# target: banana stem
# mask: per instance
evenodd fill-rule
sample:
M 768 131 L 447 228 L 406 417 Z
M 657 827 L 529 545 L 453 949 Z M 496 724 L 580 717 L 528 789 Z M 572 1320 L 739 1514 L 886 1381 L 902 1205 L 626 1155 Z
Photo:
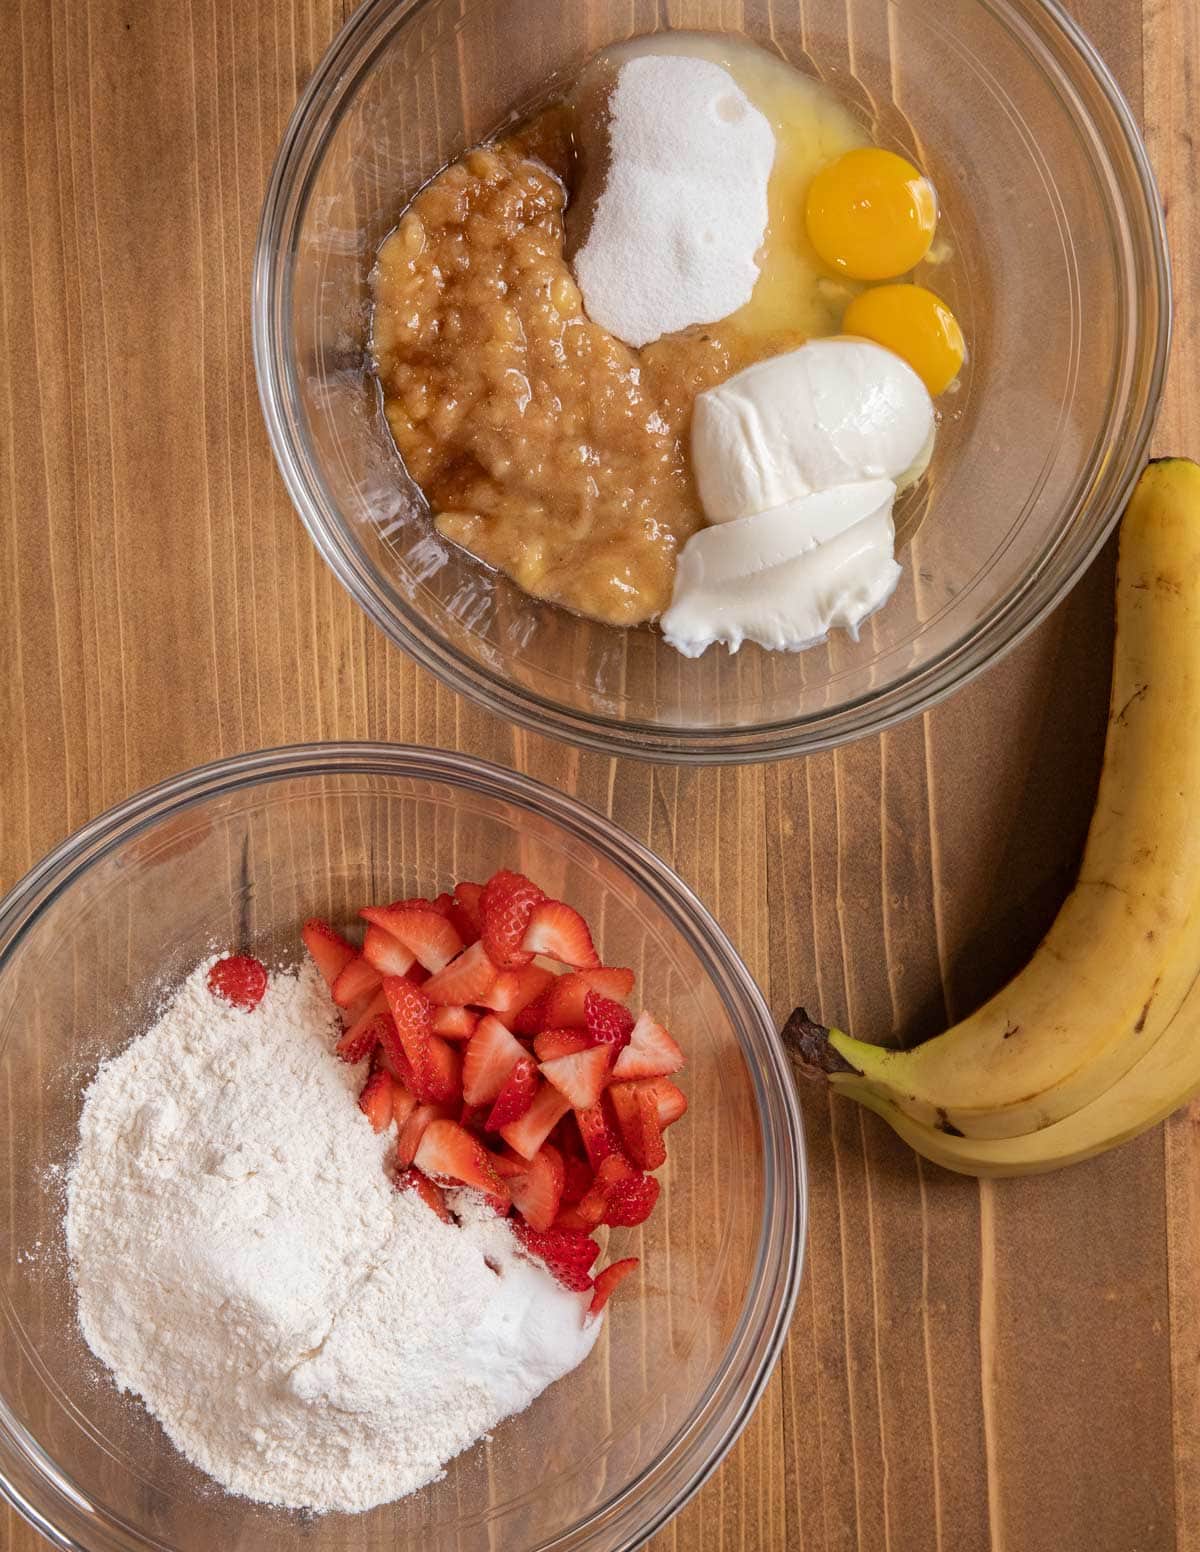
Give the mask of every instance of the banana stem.
M 800 1074 L 813 1081 L 824 1082 L 831 1073 L 846 1073 L 858 1071 L 830 1043 L 831 1030 L 812 1019 L 803 1007 L 797 1007 L 785 1023 L 781 1035 L 785 1048 L 789 1051 Z

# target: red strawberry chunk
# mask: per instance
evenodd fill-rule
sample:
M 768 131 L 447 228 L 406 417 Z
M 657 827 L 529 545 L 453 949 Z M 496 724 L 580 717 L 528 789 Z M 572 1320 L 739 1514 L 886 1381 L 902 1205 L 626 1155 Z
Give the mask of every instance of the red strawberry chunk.
M 451 1223 L 451 1215 L 446 1205 L 444 1195 L 441 1188 L 415 1168 L 409 1167 L 398 1172 L 393 1180 L 397 1189 L 402 1191 L 413 1190 L 438 1216 L 445 1223 Z
M 363 939 L 362 957 L 382 975 L 404 976 L 416 962 L 414 953 L 390 933 L 375 925 L 369 925 Z
M 435 1007 L 432 1022 L 433 1033 L 447 1039 L 466 1040 L 475 1032 L 479 1021 L 479 1015 L 466 1007 L 443 1005 Z
M 497 1018 L 485 1016 L 466 1045 L 463 1063 L 463 1094 L 468 1103 L 475 1105 L 488 1104 L 496 1099 L 517 1062 L 528 1055 L 525 1050 Z
M 669 1078 L 660 1077 L 644 1080 L 646 1088 L 655 1095 L 660 1126 L 665 1129 L 682 1117 L 688 1107 L 688 1101 L 683 1093 Z
M 584 1197 L 592 1185 L 593 1175 L 589 1165 L 582 1159 L 572 1154 L 568 1153 L 563 1155 L 564 1161 L 564 1181 L 562 1195 L 562 1203 L 573 1206 Z
M 482 884 L 464 881 L 454 885 L 454 907 L 450 915 L 465 942 L 477 941 L 482 936 L 483 922 L 480 900 L 484 889 Z
M 555 1230 L 587 1234 L 594 1228 L 595 1224 L 584 1218 L 576 1205 L 565 1205 L 559 1211 L 551 1227 Z
M 488 1152 L 493 1167 L 503 1179 L 510 1180 L 514 1177 L 528 1173 L 531 1162 L 518 1155 L 510 1149 L 506 1148 L 504 1152 Z
M 523 1037 L 535 1036 L 549 1028 L 546 1016 L 554 988 L 552 983 L 545 991 L 513 1016 L 512 1023 L 513 1031 Z
M 580 1215 L 590 1227 L 594 1227 L 604 1220 L 608 1207 L 610 1193 L 617 1183 L 636 1177 L 637 1173 L 621 1154 L 611 1154 L 600 1163 L 591 1187 L 578 1204 Z
M 594 970 L 577 971 L 560 976 L 550 989 L 544 1017 L 544 1028 L 584 1028 L 586 1024 L 585 1004 L 587 992 L 591 990 L 618 1001 L 629 995 L 634 983 L 634 976 L 631 970 L 619 967 L 602 967 Z
M 417 1107 L 417 1100 L 402 1082 L 396 1081 L 393 1076 L 392 1091 L 392 1116 L 399 1129 L 403 1129 L 409 1118 Z
M 380 985 L 382 974 L 361 955 L 357 955 L 345 967 L 331 987 L 332 999 L 341 1007 L 346 1008 L 363 998 L 371 996 Z
M 613 1227 L 631 1227 L 639 1225 L 649 1218 L 658 1200 L 660 1192 L 660 1183 L 654 1176 L 646 1174 L 634 1174 L 630 1178 L 618 1179 L 607 1188 L 605 1208 L 602 1221 Z
M 518 1219 L 512 1223 L 513 1232 L 526 1253 L 542 1261 L 560 1283 L 574 1291 L 585 1292 L 593 1286 L 589 1271 L 599 1252 L 599 1245 L 587 1235 L 559 1230 L 537 1231 Z
M 666 1030 L 655 1022 L 649 1013 L 643 1011 L 633 1027 L 629 1043 L 621 1053 L 614 1068 L 614 1077 L 620 1081 L 661 1076 L 678 1071 L 685 1065 L 685 1059 L 682 1050 Z
M 619 1050 L 628 1044 L 635 1025 L 634 1017 L 624 1005 L 593 990 L 587 990 L 584 1000 L 585 1024 L 588 1034 L 595 1043 L 609 1045 Z
M 500 973 L 488 957 L 482 943 L 476 941 L 425 983 L 423 989 L 428 997 L 436 1004 L 462 1005 L 486 1003 L 487 995 L 495 985 Z
M 593 969 L 600 965 L 587 925 L 582 916 L 571 907 L 559 901 L 543 900 L 531 913 L 520 947 L 528 954 L 541 954 L 577 969 Z
M 486 1130 L 496 1132 L 524 1116 L 532 1104 L 539 1086 L 537 1065 L 528 1055 L 522 1055 L 515 1063 L 488 1114 L 484 1126 Z
M 311 918 L 302 925 L 301 934 L 305 946 L 328 987 L 331 987 L 341 972 L 357 953 L 353 945 L 338 933 L 326 922 L 319 918 Z
M 592 1170 L 597 1172 L 604 1160 L 611 1155 L 621 1155 L 623 1151 L 617 1136 L 610 1123 L 602 1101 L 584 1110 L 574 1112 Z
M 462 950 L 462 941 L 450 921 L 431 905 L 423 907 L 406 906 L 366 907 L 360 913 L 368 922 L 381 928 L 399 940 L 432 975 L 440 971 Z
M 393 1080 L 386 1069 L 378 1065 L 372 1067 L 360 1094 L 358 1104 L 376 1133 L 382 1133 L 391 1123 L 393 1116 Z
M 412 1164 L 419 1144 L 428 1126 L 437 1119 L 449 1119 L 450 1107 L 445 1105 L 419 1104 L 410 1113 L 398 1137 L 396 1149 L 396 1163 L 400 1169 L 406 1168 Z
M 564 1164 L 561 1154 L 549 1143 L 545 1143 L 530 1162 L 526 1172 L 510 1178 L 508 1182 L 513 1205 L 531 1228 L 544 1231 L 551 1228 L 559 1209 L 564 1181 Z
M 565 1030 L 548 1030 L 536 1036 L 533 1043 L 533 1049 L 539 1061 L 546 1061 L 587 1050 L 595 1044 L 588 1034 L 581 1030 L 563 1029 Z
M 420 988 L 401 976 L 384 979 L 383 987 L 404 1055 L 411 1069 L 410 1087 L 420 1102 L 441 1103 L 458 1098 L 461 1092 L 460 1059 L 455 1048 L 432 1033 L 433 1006 Z
M 507 1206 L 509 1199 L 508 1187 L 492 1166 L 488 1152 L 476 1138 L 454 1121 L 440 1119 L 430 1122 L 421 1138 L 414 1159 L 417 1168 L 432 1179 L 477 1189 Z
M 612 1058 L 612 1047 L 597 1045 L 577 1053 L 560 1056 L 541 1063 L 541 1074 L 565 1096 L 573 1109 L 583 1110 L 597 1104 L 608 1080 Z
M 640 1082 L 619 1082 L 611 1085 L 608 1092 L 618 1123 L 625 1150 L 633 1162 L 646 1171 L 656 1169 L 665 1162 L 666 1152 L 657 1111 L 657 1096 Z
M 381 988 L 368 1000 L 359 1016 L 350 1023 L 335 1046 L 336 1053 L 344 1062 L 355 1063 L 373 1051 L 382 1036 L 378 1021 L 387 1011 L 386 999 Z
M 479 902 L 482 919 L 482 940 L 491 959 L 501 969 L 521 968 L 532 960 L 534 951 L 524 949 L 522 944 L 533 910 L 545 897 L 540 888 L 525 876 L 502 868 L 493 875 L 484 888 Z
M 511 1014 L 515 1023 L 516 1015 L 542 995 L 556 978 L 553 971 L 532 963 L 519 969 L 502 971 L 486 996 L 481 999 L 481 1004 L 499 1013 Z
M 265 968 L 254 956 L 236 955 L 222 958 L 216 961 L 208 972 L 207 985 L 211 994 L 244 1011 L 254 1011 L 267 989 L 268 976 Z
M 599 1272 L 595 1278 L 593 1295 L 589 1309 L 591 1315 L 596 1316 L 601 1313 L 612 1293 L 622 1280 L 638 1266 L 638 1258 L 626 1258 L 619 1261 L 611 1263 Z
M 552 1085 L 542 1084 L 525 1114 L 518 1120 L 502 1127 L 500 1134 L 509 1145 L 524 1158 L 532 1159 L 541 1147 L 558 1121 L 569 1109 L 568 1101 Z

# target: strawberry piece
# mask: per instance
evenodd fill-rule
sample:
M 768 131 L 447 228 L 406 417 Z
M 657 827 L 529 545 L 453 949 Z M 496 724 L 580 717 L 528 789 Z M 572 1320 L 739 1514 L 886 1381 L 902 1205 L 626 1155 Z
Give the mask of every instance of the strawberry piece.
M 422 906 L 402 903 L 397 906 L 364 908 L 360 913 L 368 922 L 381 928 L 399 940 L 432 975 L 441 971 L 462 949 L 462 942 L 452 924 L 430 904 Z
M 576 969 L 592 969 L 601 966 L 587 924 L 578 912 L 562 902 L 543 899 L 532 911 L 520 947 L 529 954 L 541 954 Z
M 267 989 L 268 976 L 265 968 L 254 956 L 234 955 L 219 959 L 211 967 L 207 976 L 207 985 L 211 994 L 244 1011 L 254 1011 Z
M 539 1061 L 546 1061 L 588 1050 L 594 1043 L 586 1032 L 579 1030 L 563 1029 L 565 1030 L 548 1030 L 537 1035 L 533 1043 L 533 1049 Z
M 595 1225 L 583 1217 L 575 1205 L 566 1205 L 560 1209 L 551 1227 L 556 1230 L 588 1234 Z
M 658 1168 L 665 1162 L 666 1152 L 657 1111 L 657 1095 L 639 1082 L 616 1082 L 608 1090 L 627 1154 L 641 1169 L 650 1170 Z
M 680 1070 L 686 1064 L 682 1050 L 666 1030 L 655 1022 L 649 1013 L 643 1010 L 633 1027 L 629 1043 L 619 1056 L 614 1068 L 614 1077 L 619 1080 L 632 1080 L 666 1075 Z
M 311 918 L 304 923 L 301 929 L 301 936 L 306 948 L 328 987 L 332 987 L 334 982 L 349 962 L 356 957 L 357 949 L 321 918 Z
M 396 1148 L 396 1163 L 400 1169 L 406 1168 L 412 1164 L 418 1147 L 426 1129 L 437 1119 L 451 1119 L 451 1107 L 447 1105 L 419 1104 L 410 1113 L 398 1137 Z
M 509 1148 L 502 1152 L 488 1152 L 493 1167 L 502 1179 L 508 1180 L 529 1173 L 530 1161 L 526 1160 Z
M 637 1173 L 621 1154 L 611 1154 L 602 1160 L 591 1187 L 578 1204 L 579 1214 L 590 1227 L 594 1227 L 604 1220 L 609 1204 L 610 1193 L 618 1183 L 637 1177 Z
M 545 1143 L 530 1162 L 526 1172 L 510 1178 L 508 1182 L 513 1205 L 529 1226 L 537 1230 L 549 1230 L 553 1224 L 559 1209 L 564 1181 L 564 1164 L 561 1154 L 549 1143 Z
M 482 920 L 482 940 L 491 959 L 501 969 L 515 969 L 529 964 L 535 951 L 523 948 L 523 939 L 535 908 L 545 899 L 543 891 L 524 875 L 503 868 L 495 873 L 484 887 L 479 903 Z
M 617 1180 L 608 1189 L 603 1222 L 614 1227 L 631 1227 L 639 1225 L 649 1218 L 658 1200 L 660 1192 L 660 1182 L 654 1176 L 647 1174 L 636 1174 L 629 1178 Z
M 520 1220 L 513 1220 L 512 1231 L 526 1254 L 541 1260 L 558 1281 L 573 1291 L 584 1292 L 593 1287 L 589 1270 L 599 1253 L 599 1245 L 586 1234 L 555 1229 L 539 1232 Z
M 502 971 L 488 994 L 482 1000 L 482 1004 L 499 1013 L 512 1014 L 514 1018 L 527 1006 L 544 994 L 556 977 L 553 971 L 532 963 L 519 969 Z
M 638 1266 L 638 1258 L 626 1258 L 619 1261 L 611 1263 L 599 1272 L 594 1281 L 594 1291 L 588 1312 L 593 1316 L 600 1315 L 612 1293 L 622 1280 Z
M 418 1104 L 417 1100 L 402 1082 L 398 1081 L 393 1077 L 392 1088 L 392 1117 L 397 1124 L 398 1129 L 403 1129 Z
M 480 1016 L 466 1007 L 449 1005 L 435 1006 L 432 1022 L 433 1033 L 447 1039 L 458 1040 L 466 1040 L 476 1031 Z
M 396 1173 L 394 1180 L 395 1188 L 402 1191 L 413 1190 L 434 1211 L 443 1222 L 448 1223 L 452 1221 L 450 1213 L 446 1206 L 444 1195 L 439 1186 L 415 1168 L 408 1167 Z
M 416 1080 L 393 1017 L 386 1008 L 377 1018 L 375 1026 L 379 1041 L 379 1058 L 392 1074 L 394 1079 L 412 1091 Z M 386 1005 L 386 997 L 381 990 L 381 994 Z
M 520 1119 L 501 1128 L 500 1135 L 523 1158 L 532 1159 L 546 1140 L 554 1126 L 569 1108 L 569 1104 L 556 1088 L 548 1084 L 542 1084 L 525 1114 Z
M 466 1045 L 463 1063 L 463 1095 L 469 1104 L 480 1105 L 492 1102 L 496 1099 L 517 1062 L 528 1055 L 525 1050 L 497 1018 L 485 1016 Z
M 553 992 L 553 982 L 544 992 L 516 1013 L 512 1020 L 512 1027 L 515 1033 L 523 1037 L 535 1036 L 551 1028 L 546 1016 Z
M 363 940 L 362 957 L 383 976 L 404 976 L 416 962 L 414 953 L 390 933 L 375 925 L 369 925 Z
M 383 978 L 380 972 L 361 955 L 357 955 L 345 967 L 334 982 L 330 990 L 334 1001 L 342 1008 L 347 1008 L 361 999 L 369 997 L 377 990 Z
M 421 990 L 403 977 L 388 977 L 382 983 L 403 1053 L 411 1069 L 409 1086 L 419 1101 L 430 1103 L 443 1103 L 460 1097 L 460 1058 L 455 1048 L 432 1033 L 433 1006 Z
M 360 1110 L 366 1115 L 375 1133 L 382 1133 L 391 1123 L 393 1116 L 393 1081 L 389 1072 L 381 1065 L 373 1065 L 361 1090 L 358 1102 Z
M 575 1112 L 575 1118 L 593 1171 L 598 1171 L 604 1160 L 614 1154 L 619 1156 L 623 1154 L 620 1142 L 609 1121 L 602 1101 L 585 1110 Z
M 488 957 L 482 943 L 476 942 L 464 950 L 443 969 L 432 976 L 424 985 L 425 994 L 435 1003 L 461 1006 L 471 1003 L 486 1005 L 487 995 L 495 985 L 500 973 Z
M 355 1063 L 373 1051 L 382 1036 L 377 1020 L 387 1011 L 387 1001 L 380 989 L 367 1001 L 360 1014 L 347 1027 L 335 1046 L 336 1053 L 344 1062 Z
M 508 1187 L 492 1166 L 489 1154 L 480 1142 L 460 1125 L 452 1120 L 439 1119 L 430 1122 L 420 1140 L 414 1159 L 417 1168 L 434 1180 L 445 1181 L 477 1189 L 507 1206 L 510 1199 Z
M 664 1130 L 684 1115 L 688 1107 L 687 1097 L 669 1078 L 659 1077 L 644 1080 L 644 1086 L 655 1095 L 660 1126 Z
M 573 1154 L 567 1153 L 563 1155 L 564 1165 L 564 1180 L 562 1194 L 562 1202 L 567 1205 L 575 1205 L 584 1197 L 592 1185 L 593 1175 L 589 1166 L 584 1160 Z
M 482 937 L 483 925 L 481 902 L 484 885 L 467 881 L 456 884 L 453 892 L 454 904 L 450 916 L 466 942 L 475 941 Z
M 629 1043 L 635 1024 L 635 1018 L 624 1005 L 593 990 L 587 990 L 584 1000 L 585 1025 L 588 1034 L 595 1043 L 612 1046 L 618 1051 Z
M 583 1028 L 587 1025 L 585 1005 L 587 992 L 593 990 L 607 997 L 618 1001 L 629 995 L 635 981 L 632 970 L 618 967 L 602 967 L 594 970 L 577 971 L 560 976 L 550 989 L 544 1017 L 544 1028 Z
M 574 1110 L 585 1110 L 597 1104 L 609 1078 L 612 1056 L 612 1047 L 597 1044 L 581 1052 L 561 1056 L 542 1062 L 540 1069 L 543 1076 L 565 1096 Z
M 489 1131 L 498 1132 L 505 1126 L 517 1121 L 529 1110 L 539 1087 L 537 1064 L 528 1056 L 523 1054 L 513 1066 L 497 1096 L 484 1123 L 484 1128 Z

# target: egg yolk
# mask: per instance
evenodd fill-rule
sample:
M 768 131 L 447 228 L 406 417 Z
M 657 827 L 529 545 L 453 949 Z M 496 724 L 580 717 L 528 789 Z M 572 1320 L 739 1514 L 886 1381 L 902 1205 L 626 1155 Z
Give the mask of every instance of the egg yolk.
M 843 318 L 843 333 L 869 339 L 893 351 L 908 363 L 922 379 L 932 397 L 941 394 L 957 375 L 965 358 L 965 340 L 954 314 L 933 292 L 912 283 L 900 283 L 869 288 L 857 296 L 848 307 Z
M 937 221 L 937 199 L 932 185 L 907 159 L 881 148 L 867 147 L 846 152 L 813 178 L 806 197 L 806 225 L 809 238 L 819 257 L 833 269 L 850 278 L 865 280 L 891 279 L 909 271 L 925 256 L 932 242 Z

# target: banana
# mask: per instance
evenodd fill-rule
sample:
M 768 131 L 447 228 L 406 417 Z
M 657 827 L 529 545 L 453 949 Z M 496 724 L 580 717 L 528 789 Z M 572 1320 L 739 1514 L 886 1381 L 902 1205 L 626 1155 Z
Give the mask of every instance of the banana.
M 1078 881 L 1028 966 L 977 1012 L 935 1038 L 907 1051 L 888 1049 L 807 1023 L 801 1041 L 807 1066 L 825 1071 L 831 1085 L 879 1111 L 929 1157 L 936 1147 L 968 1169 L 976 1153 L 956 1144 L 995 1140 L 1000 1154 L 999 1141 L 1058 1130 L 1067 1116 L 1077 1118 L 1072 1137 L 1097 1137 L 1109 1125 L 1130 1135 L 1174 1107 L 1200 1078 L 1200 1049 L 1190 1061 L 1178 1034 L 1163 1051 L 1155 1050 L 1167 1031 L 1197 1026 L 1200 1009 L 1176 1018 L 1200 970 L 1200 491 L 1200 467 L 1186 459 L 1156 461 L 1144 472 L 1123 519 L 1119 544 L 1113 684 L 1103 773 Z M 1128 1075 L 1120 1098 L 1097 1111 L 1094 1103 Z M 1069 1139 L 1048 1147 L 1076 1148 Z

